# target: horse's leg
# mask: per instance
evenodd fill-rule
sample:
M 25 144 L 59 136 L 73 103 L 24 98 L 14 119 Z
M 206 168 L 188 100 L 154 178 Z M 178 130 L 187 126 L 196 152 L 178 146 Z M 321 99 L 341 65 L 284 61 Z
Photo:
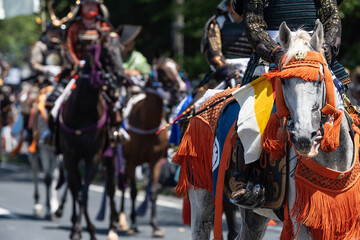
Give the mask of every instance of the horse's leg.
M 45 174 L 45 180 L 44 180 L 46 188 L 46 216 L 45 214 L 46 219 L 50 219 L 51 221 L 52 215 L 50 200 L 50 188 L 52 181 L 52 175 L 54 168 L 55 164 L 55 160 L 52 155 L 51 150 L 49 147 L 44 144 L 39 144 L 39 148 L 40 158 L 43 168 L 43 170 Z
M 67 166 L 68 176 L 67 174 L 68 180 L 68 185 L 72 195 L 73 201 L 73 211 L 71 219 L 72 225 L 72 227 L 70 237 L 71 240 L 80 240 L 81 238 L 81 232 L 82 228 L 81 223 L 81 209 L 77 215 L 76 209 L 76 205 L 78 202 L 79 204 L 81 199 L 79 199 L 80 192 L 81 188 L 81 174 L 79 168 L 79 164 L 77 160 L 68 156 L 64 156 L 64 159 Z
M 80 202 L 80 213 L 84 214 L 87 224 L 87 231 L 89 232 L 91 240 L 96 240 L 95 233 L 95 227 L 92 223 L 89 217 L 87 209 L 88 197 L 88 193 L 89 187 L 92 177 L 94 174 L 94 162 L 93 158 L 87 158 L 89 159 L 85 159 L 85 175 L 84 184 L 82 187 Z M 81 216 L 80 214 L 80 218 L 79 223 L 81 223 Z
M 158 192 L 159 187 L 159 183 L 158 182 L 161 170 L 162 164 L 162 160 L 160 160 L 151 168 L 150 175 L 151 187 L 150 191 L 151 201 L 151 216 L 150 223 L 153 228 L 153 232 L 152 236 L 155 237 L 164 237 L 164 236 L 163 232 L 159 229 L 158 222 L 156 216 L 156 203 Z
M 197 189 L 195 190 L 191 187 L 188 192 L 191 208 L 191 232 L 193 240 L 209 240 L 211 231 L 213 226 L 214 218 L 215 207 L 213 203 L 213 195 L 209 191 L 202 189 Z M 246 239 L 248 238 L 243 238 Z
M 110 220 L 109 227 L 108 240 L 117 240 L 118 238 L 116 223 L 118 222 L 116 209 L 115 208 L 115 204 L 114 200 L 115 190 L 114 175 L 115 171 L 114 158 L 110 157 L 112 158 L 104 158 L 104 164 L 106 168 L 106 188 L 110 203 Z
M 135 175 L 133 174 L 130 179 L 131 195 L 131 197 L 132 205 L 130 219 L 131 217 L 131 226 L 129 232 L 130 233 L 135 233 L 139 232 L 138 227 L 137 229 L 136 218 L 136 208 L 135 210 L 136 204 L 137 189 L 136 186 Z
M 126 189 L 125 188 L 121 190 L 121 198 L 120 205 L 119 222 L 119 229 L 122 231 L 128 231 L 129 229 L 129 227 L 126 219 L 126 215 L 124 210 L 125 198 L 125 193 Z
M 239 239 L 245 239 L 258 240 L 263 239 L 265 233 L 267 228 L 267 225 L 270 220 L 270 219 L 263 216 L 259 215 L 252 210 L 248 209 L 240 208 L 242 225 Z
M 28 156 L 29 161 L 34 175 L 34 198 L 35 202 L 34 204 L 33 211 L 34 215 L 40 217 L 42 214 L 42 206 L 39 202 L 39 198 L 38 181 L 38 177 L 39 167 L 37 159 L 37 155 L 29 153 Z
M 65 183 L 65 188 L 62 196 L 61 199 L 59 207 L 56 211 L 55 213 L 56 217 L 60 218 L 63 214 L 63 211 L 65 203 L 67 199 L 68 185 L 69 184 Z
M 224 212 L 225 214 L 228 227 L 228 234 L 227 238 L 228 240 L 232 240 L 236 239 L 239 234 L 240 231 L 239 226 L 237 223 L 236 214 L 236 212 L 238 208 L 237 206 L 227 201 L 223 201 Z

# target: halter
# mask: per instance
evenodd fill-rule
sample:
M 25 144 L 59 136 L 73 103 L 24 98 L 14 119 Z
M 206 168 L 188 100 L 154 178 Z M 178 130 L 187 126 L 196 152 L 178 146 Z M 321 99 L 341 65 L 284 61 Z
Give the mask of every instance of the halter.
M 339 145 L 340 126 L 343 114 L 341 110 L 336 110 L 335 91 L 331 72 L 328 68 L 323 57 L 320 53 L 308 51 L 306 54 L 301 55 L 297 55 L 292 59 L 291 59 L 287 65 L 283 66 L 280 71 L 276 69 L 276 70 L 263 74 L 268 80 L 275 80 L 276 105 L 279 116 L 287 118 L 291 114 L 286 106 L 283 94 L 281 82 L 279 79 L 283 79 L 300 78 L 304 81 L 312 81 L 312 82 L 320 80 L 325 82 L 326 95 L 325 96 L 325 103 L 321 111 L 322 113 L 322 120 L 324 129 L 324 133 L 320 148 L 325 152 L 335 151 Z M 323 121 L 328 119 L 330 115 L 332 121 Z M 284 62 L 285 57 L 284 57 L 282 62 Z

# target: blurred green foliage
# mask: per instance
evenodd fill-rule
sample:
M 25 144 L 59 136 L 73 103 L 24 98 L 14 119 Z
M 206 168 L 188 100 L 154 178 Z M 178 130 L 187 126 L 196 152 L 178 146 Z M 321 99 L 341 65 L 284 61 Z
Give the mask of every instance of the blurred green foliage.
M 143 26 L 143 30 L 137 40 L 137 49 L 144 53 L 150 62 L 153 58 L 162 54 L 170 56 L 178 60 L 180 56 L 174 56 L 172 49 L 172 26 L 174 19 L 174 12 L 179 10 L 183 12 L 185 19 L 185 26 L 182 32 L 184 35 L 185 55 L 182 59 L 182 68 L 190 78 L 200 78 L 209 68 L 204 56 L 199 51 L 201 37 L 204 25 L 207 20 L 215 11 L 216 7 L 220 0 L 185 0 L 182 6 L 177 5 L 174 0 L 135 0 L 127 1 L 105 0 L 105 3 L 110 12 L 110 21 L 116 29 L 121 24 L 135 24 Z M 0 20 L 0 50 L 8 61 L 13 65 L 18 65 L 27 60 L 28 52 L 30 47 L 41 35 L 41 31 L 40 27 L 35 20 L 35 16 L 23 16 L 4 20 Z M 343 30 L 342 47 L 338 59 L 347 67 L 351 69 L 360 64 L 360 31 L 356 30 L 360 23 L 360 0 L 344 0 L 340 8 L 343 25 Z M 76 0 L 55 0 L 54 7 L 56 13 L 60 18 L 66 15 L 70 8 L 69 3 L 74 5 Z

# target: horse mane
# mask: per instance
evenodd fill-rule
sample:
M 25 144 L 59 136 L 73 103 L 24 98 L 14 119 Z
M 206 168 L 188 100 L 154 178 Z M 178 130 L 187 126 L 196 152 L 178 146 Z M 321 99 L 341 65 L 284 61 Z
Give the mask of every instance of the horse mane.
M 291 59 L 295 57 L 297 54 L 305 56 L 308 51 L 314 51 L 314 50 L 311 46 L 310 42 L 311 38 L 310 34 L 306 31 L 301 29 L 299 29 L 293 34 L 295 34 L 290 43 L 290 45 L 286 52 L 286 56 L 285 61 L 283 64 L 283 66 L 287 65 Z

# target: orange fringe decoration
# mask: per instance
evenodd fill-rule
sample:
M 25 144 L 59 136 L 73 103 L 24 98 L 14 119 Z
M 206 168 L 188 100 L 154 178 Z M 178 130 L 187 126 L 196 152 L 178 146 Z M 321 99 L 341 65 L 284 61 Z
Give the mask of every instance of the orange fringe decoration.
M 272 114 L 268 122 L 263 134 L 263 148 L 266 152 L 270 154 L 273 161 L 276 160 L 280 159 L 286 155 L 286 144 L 288 137 L 288 136 L 287 132 L 285 128 L 281 126 L 280 121 L 281 120 L 277 113 L 273 113 L 275 114 Z
M 328 169 L 319 164 L 312 159 L 306 158 L 301 158 L 297 167 L 295 176 L 296 194 L 296 201 L 290 215 L 296 219 L 296 223 L 305 225 L 310 229 L 313 239 L 324 240 L 332 239 L 337 240 L 347 240 L 358 239 L 360 236 L 360 207 L 360 165 L 358 157 L 359 139 L 359 134 L 355 135 L 355 160 L 351 169 L 345 172 L 340 172 Z
M 200 107 L 199 111 L 203 109 L 207 109 L 208 106 L 221 99 L 224 99 L 221 103 L 194 117 L 190 120 L 188 128 L 185 133 L 178 149 L 173 159 L 173 161 L 181 166 L 178 183 L 174 191 L 179 195 L 184 195 L 188 190 L 190 186 L 189 181 L 195 188 L 201 188 L 212 192 L 213 188 L 212 175 L 212 162 L 213 146 L 217 122 L 220 115 L 221 111 L 225 105 L 235 99 L 232 97 L 226 99 L 223 98 L 239 88 L 239 86 L 219 92 L 209 99 Z
M 335 100 L 335 91 L 332 76 L 322 55 L 316 52 L 307 52 L 307 55 L 305 59 L 297 60 L 293 58 L 287 65 L 285 65 L 281 71 L 277 70 L 262 74 L 269 80 L 275 80 L 276 104 L 279 116 L 282 117 L 286 117 L 289 115 L 289 111 L 286 106 L 284 101 L 281 83 L 278 79 L 300 78 L 305 81 L 317 81 L 320 75 L 320 81 L 325 81 L 326 93 L 326 104 L 322 110 L 325 115 L 332 115 L 333 123 L 325 123 L 324 128 L 324 136 L 321 145 L 321 150 L 328 153 L 328 152 L 335 151 L 339 145 L 340 130 L 340 126 L 342 118 L 342 112 L 336 109 Z M 323 65 L 324 76 L 320 70 L 320 65 Z
M 212 192 L 212 151 L 215 133 L 212 130 L 208 124 L 202 117 L 199 115 L 191 119 L 187 130 L 184 135 L 178 150 L 172 161 L 181 165 L 178 183 L 174 191 L 179 195 L 185 194 L 189 188 L 189 180 L 195 188 L 202 188 Z

